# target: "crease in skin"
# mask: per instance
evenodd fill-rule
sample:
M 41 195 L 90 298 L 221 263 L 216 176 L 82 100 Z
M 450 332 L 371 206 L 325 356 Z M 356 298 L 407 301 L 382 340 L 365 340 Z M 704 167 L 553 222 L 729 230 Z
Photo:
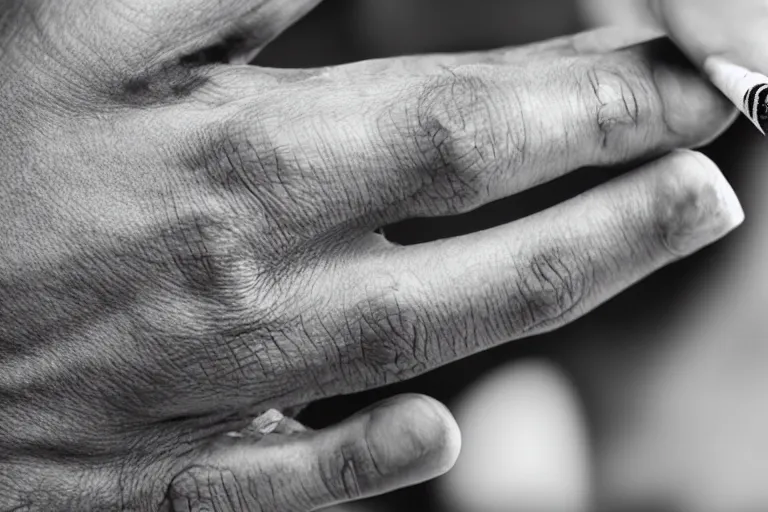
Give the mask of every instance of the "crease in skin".
M 597 117 L 601 130 L 606 133 L 616 125 L 636 125 L 639 117 L 639 108 L 637 99 L 629 87 L 625 86 L 622 79 L 613 73 L 601 71 L 595 71 L 591 77 L 593 88 L 600 104 Z
M 189 97 L 201 89 L 211 80 L 192 63 L 182 61 L 181 64 L 163 65 L 140 74 L 124 78 L 116 86 L 108 88 L 109 99 L 120 105 L 136 107 L 147 107 L 154 106 L 167 107 L 168 103 L 177 102 Z

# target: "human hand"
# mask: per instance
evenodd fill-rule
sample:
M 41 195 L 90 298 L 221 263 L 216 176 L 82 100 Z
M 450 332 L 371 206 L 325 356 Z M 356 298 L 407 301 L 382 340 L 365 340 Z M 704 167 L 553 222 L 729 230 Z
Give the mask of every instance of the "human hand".
M 768 36 L 765 29 L 768 24 L 768 3 L 764 0 L 734 0 L 726 2 L 718 0 L 649 0 L 648 4 L 655 18 L 668 33 L 697 64 L 702 65 L 709 56 L 717 56 L 756 72 L 768 74 L 768 53 L 765 49 L 768 42 Z
M 716 166 L 696 153 L 682 151 L 529 219 L 477 234 L 415 247 L 397 247 L 374 233 L 375 228 L 410 217 L 461 213 L 588 165 L 608 165 L 702 143 L 720 132 L 733 116 L 721 98 L 684 65 L 659 58 L 655 45 L 611 52 L 594 35 L 497 53 L 393 59 L 318 70 L 273 70 L 226 63 L 245 60 L 316 2 L 176 0 L 137 2 L 82 0 L 19 1 L 2 4 L 0 95 L 5 106 L 0 137 L 2 169 L 0 284 L 0 508 L 7 510 L 309 510 L 414 483 L 447 470 L 458 453 L 458 431 L 448 412 L 428 399 L 406 396 L 324 432 L 254 433 L 247 427 L 258 413 L 403 380 L 504 341 L 552 329 L 574 319 L 652 271 L 723 236 L 742 220 L 739 204 Z

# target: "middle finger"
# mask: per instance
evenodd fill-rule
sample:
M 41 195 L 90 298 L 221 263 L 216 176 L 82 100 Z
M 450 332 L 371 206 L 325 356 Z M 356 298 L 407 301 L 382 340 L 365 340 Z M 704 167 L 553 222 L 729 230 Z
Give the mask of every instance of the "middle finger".
M 421 74 L 383 73 L 354 73 L 355 66 L 330 70 L 279 88 L 279 95 L 266 94 L 272 123 L 260 120 L 271 145 L 293 155 L 292 171 L 297 177 L 320 174 L 335 187 L 323 201 L 342 202 L 353 214 L 369 218 L 372 226 L 416 216 L 460 213 L 553 179 L 578 168 L 594 165 L 611 165 L 702 143 L 719 133 L 733 117 L 732 109 L 664 39 L 616 52 L 552 58 L 525 63 L 505 64 L 463 64 Z

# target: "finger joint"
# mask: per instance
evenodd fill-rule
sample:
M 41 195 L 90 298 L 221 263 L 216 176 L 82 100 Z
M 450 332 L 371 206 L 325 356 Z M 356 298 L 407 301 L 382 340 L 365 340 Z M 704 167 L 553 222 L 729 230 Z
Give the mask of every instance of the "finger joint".
M 465 66 L 452 69 L 446 68 L 444 73 L 430 77 L 423 86 L 418 98 L 416 113 L 417 126 L 415 143 L 428 171 L 429 187 L 424 190 L 430 203 L 440 205 L 452 212 L 462 212 L 477 208 L 490 194 L 494 179 L 501 167 L 513 165 L 523 137 L 517 125 L 503 120 L 513 111 L 503 105 L 503 96 L 494 90 L 493 81 L 486 70 L 479 66 Z
M 594 276 L 587 270 L 593 267 L 586 252 L 582 255 L 578 255 L 575 250 L 552 249 L 548 251 L 541 252 L 530 259 L 518 273 L 512 292 L 514 298 L 510 312 L 513 317 L 511 321 L 514 331 L 524 334 L 544 332 L 562 325 L 578 315 L 585 306 L 585 300 L 593 286 Z
M 585 83 L 586 107 L 591 111 L 599 146 L 611 163 L 624 157 L 630 149 L 626 140 L 626 134 L 637 130 L 641 125 L 641 105 L 639 97 L 638 81 L 628 77 L 626 70 L 620 70 L 602 63 L 597 63 L 592 65 L 586 70 L 583 82 Z

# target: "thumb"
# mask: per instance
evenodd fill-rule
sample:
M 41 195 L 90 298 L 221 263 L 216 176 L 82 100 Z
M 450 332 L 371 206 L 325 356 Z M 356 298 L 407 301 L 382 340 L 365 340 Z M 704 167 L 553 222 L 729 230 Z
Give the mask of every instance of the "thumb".
M 202 510 L 230 511 L 255 510 L 264 512 L 281 511 L 311 511 L 337 504 L 373 496 L 425 481 L 440 475 L 450 469 L 456 461 L 460 447 L 460 434 L 454 419 L 444 406 L 425 396 L 406 395 L 384 402 L 366 410 L 338 425 L 321 431 L 302 431 L 298 428 L 278 429 L 264 436 L 229 436 L 219 440 L 190 467 L 173 480 L 169 494 L 172 510 L 179 512 Z

